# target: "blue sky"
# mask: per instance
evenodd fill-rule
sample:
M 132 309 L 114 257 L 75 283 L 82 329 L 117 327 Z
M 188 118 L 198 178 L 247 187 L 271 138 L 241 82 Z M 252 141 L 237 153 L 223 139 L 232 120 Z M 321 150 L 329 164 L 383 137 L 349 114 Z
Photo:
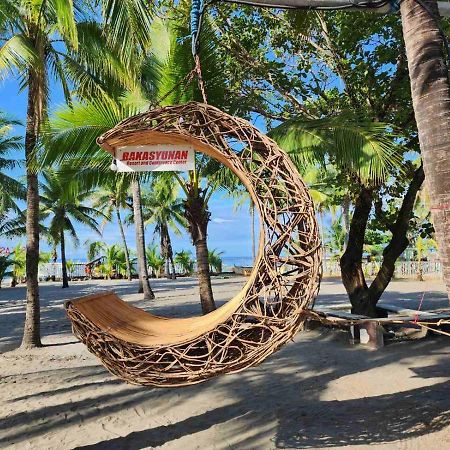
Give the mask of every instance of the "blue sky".
M 251 220 L 248 209 L 248 205 L 244 205 L 236 211 L 234 207 L 234 200 L 225 197 L 223 193 L 215 193 L 210 201 L 211 221 L 209 227 L 209 248 L 223 251 L 225 257 L 250 257 L 252 253 L 251 244 Z M 0 86 L 0 110 L 6 113 L 14 119 L 18 119 L 25 123 L 27 103 L 26 91 L 19 93 L 18 83 L 13 78 L 6 78 Z M 86 250 L 82 243 L 87 239 L 94 240 L 104 240 L 107 244 L 120 243 L 117 223 L 113 222 L 106 225 L 103 230 L 103 238 L 97 235 L 82 225 L 77 227 L 80 244 L 77 248 L 70 242 L 67 249 L 67 258 L 76 261 L 86 259 Z M 50 112 L 65 103 L 61 90 L 52 83 L 50 89 Z M 181 237 L 173 236 L 173 243 L 174 251 L 185 249 L 194 251 L 188 235 L 184 233 Z M 134 227 L 130 226 L 125 228 L 127 239 L 131 248 L 135 247 Z M 149 227 L 146 234 L 147 242 L 151 242 L 153 235 L 153 229 Z M 24 176 L 23 168 L 14 170 L 13 175 L 18 178 Z M 13 242 L 2 239 L 0 243 L 0 247 L 13 245 L 18 241 Z M 24 127 L 16 127 L 15 134 L 24 135 Z M 42 240 L 41 249 L 46 252 L 49 248 L 46 242 Z M 13 156 L 19 159 L 23 159 L 23 153 Z M 20 242 L 25 243 L 24 237 Z

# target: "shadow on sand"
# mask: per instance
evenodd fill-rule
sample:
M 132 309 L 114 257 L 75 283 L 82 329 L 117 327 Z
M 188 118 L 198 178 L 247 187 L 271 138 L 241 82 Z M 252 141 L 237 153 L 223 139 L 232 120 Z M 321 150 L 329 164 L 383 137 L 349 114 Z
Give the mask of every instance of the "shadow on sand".
M 191 416 L 177 422 L 138 431 L 78 448 L 95 449 L 135 449 L 159 446 L 177 439 L 215 427 L 217 439 L 234 444 L 225 448 L 260 448 L 261 437 L 267 435 L 267 445 L 272 438 L 271 448 L 327 448 L 349 445 L 386 443 L 415 437 L 441 430 L 450 424 L 450 382 L 443 381 L 433 385 L 389 394 L 343 400 L 324 400 L 323 395 L 331 382 L 345 376 L 399 362 L 429 354 L 435 355 L 437 363 L 431 367 L 414 369 L 414 378 L 449 377 L 448 354 L 445 350 L 448 342 L 444 338 L 392 345 L 377 352 L 347 348 L 343 342 L 336 342 L 336 332 L 327 332 L 320 335 L 312 333 L 309 339 L 289 345 L 260 366 L 236 375 L 224 376 L 199 385 L 176 389 L 162 389 L 127 386 L 112 377 L 105 378 L 105 372 L 100 366 L 82 367 L 74 369 L 60 369 L 67 386 L 61 389 L 49 390 L 13 399 L 47 398 L 69 392 L 89 390 L 89 398 L 18 413 L 6 417 L 0 424 L 0 446 L 39 436 L 73 424 L 72 418 L 86 424 L 92 419 L 117 415 L 129 408 L 142 408 L 151 417 L 163 416 L 172 409 L 192 400 L 203 389 L 213 399 L 218 393 L 228 404 L 212 406 L 199 411 L 193 402 Z M 13 427 L 19 422 L 28 424 L 26 430 Z M 377 383 L 389 383 L 387 379 L 379 379 Z M 118 391 L 105 393 L 110 387 Z M 97 386 L 103 390 L 96 391 Z

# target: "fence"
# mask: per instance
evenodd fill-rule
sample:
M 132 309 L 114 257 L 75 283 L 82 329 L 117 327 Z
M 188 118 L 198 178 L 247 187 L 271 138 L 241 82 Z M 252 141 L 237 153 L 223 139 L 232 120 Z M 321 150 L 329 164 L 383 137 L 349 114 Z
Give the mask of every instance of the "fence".
M 423 276 L 440 277 L 442 273 L 441 263 L 437 260 L 431 261 L 398 261 L 395 266 L 394 278 L 408 278 L 419 277 L 420 268 Z M 339 262 L 334 260 L 324 260 L 323 265 L 323 276 L 341 276 Z M 366 276 L 375 276 L 380 268 L 380 263 L 376 261 L 363 262 L 363 271 Z
M 58 263 L 48 263 L 40 264 L 38 273 L 39 279 L 44 280 L 53 278 L 58 279 L 62 279 L 62 264 L 57 262 Z M 82 278 L 86 277 L 86 273 L 85 268 L 86 267 L 85 263 L 74 263 L 70 270 L 68 268 L 68 274 L 69 278 Z
M 442 273 L 441 263 L 437 260 L 431 261 L 397 261 L 394 276 L 396 278 L 409 278 L 418 277 L 420 266 L 422 271 L 422 276 L 435 277 L 440 277 Z M 39 265 L 39 279 L 44 280 L 53 278 L 58 279 L 62 279 L 62 267 L 61 263 L 47 263 Z M 341 272 L 338 261 L 328 259 L 323 261 L 323 276 L 340 277 Z M 86 278 L 85 263 L 75 263 L 68 272 L 69 278 Z M 363 262 L 363 270 L 365 275 L 370 277 L 375 276 L 379 269 L 380 265 L 377 261 Z M 176 272 L 181 275 L 184 271 L 181 265 L 175 264 Z M 224 270 L 231 270 L 232 266 L 224 266 Z M 137 264 L 134 265 L 135 272 L 137 272 Z

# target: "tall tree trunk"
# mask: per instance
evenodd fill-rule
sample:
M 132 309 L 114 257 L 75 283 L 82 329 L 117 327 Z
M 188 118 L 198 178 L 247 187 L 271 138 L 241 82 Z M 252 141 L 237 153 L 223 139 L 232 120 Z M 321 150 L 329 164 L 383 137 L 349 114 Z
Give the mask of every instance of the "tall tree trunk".
M 174 262 L 173 253 L 173 251 L 170 256 L 171 273 L 171 277 L 172 279 L 176 279 L 176 270 Z
M 410 78 L 413 104 L 426 180 L 432 202 L 431 208 L 441 262 L 442 262 L 444 279 L 447 287 L 447 292 L 450 299 L 450 93 L 446 53 L 442 36 L 438 28 L 439 14 L 436 0 L 422 0 L 428 11 L 419 3 L 415 0 L 404 0 L 400 3 L 404 38 Z
M 209 266 L 207 240 L 207 230 L 210 214 L 207 209 L 201 196 L 189 196 L 185 202 L 185 214 L 189 225 L 189 229 L 193 244 L 196 249 L 197 272 L 199 281 L 199 287 L 201 304 L 203 313 L 206 314 L 216 309 L 213 296 Z
M 391 240 L 384 250 L 382 263 L 373 282 L 367 286 L 362 266 L 363 247 L 366 228 L 372 206 L 372 192 L 364 188 L 355 203 L 355 207 L 349 230 L 349 241 L 346 249 L 340 261 L 342 280 L 352 305 L 352 313 L 378 318 L 380 312 L 377 308 L 377 304 L 382 295 L 392 278 L 395 270 L 395 262 L 408 246 L 407 234 L 414 207 L 416 197 L 424 181 L 424 172 L 421 165 L 414 173 L 403 200 L 402 205 L 397 215 L 395 223 L 385 223 L 386 228 L 392 233 Z M 377 218 L 383 223 L 384 217 L 384 212 L 376 209 Z
M 21 348 L 31 348 L 41 346 L 40 327 L 40 306 L 38 276 L 39 252 L 39 197 L 38 178 L 32 166 L 35 159 L 33 154 L 36 146 L 41 124 L 46 110 L 46 93 L 45 52 L 38 35 L 36 39 L 35 46 L 41 59 L 43 68 L 30 68 L 28 76 L 28 99 L 26 124 L 25 147 L 27 191 L 26 232 L 27 241 L 26 246 L 26 283 L 27 287 L 26 302 L 26 312 L 23 338 Z
M 390 241 L 383 251 L 383 260 L 379 270 L 369 289 L 369 300 L 375 308 L 378 301 L 393 277 L 395 269 L 395 263 L 400 255 L 405 251 L 409 244 L 407 233 L 412 216 L 417 195 L 423 183 L 425 178 L 422 164 L 415 172 L 403 200 L 395 222 L 392 226 L 389 226 L 392 236 Z
M 132 274 L 130 258 L 129 251 L 124 231 L 119 208 L 117 205 L 114 205 L 117 219 L 124 249 L 125 256 L 126 262 L 127 277 L 128 281 L 132 281 Z
M 365 232 L 370 213 L 372 206 L 372 192 L 366 188 L 362 188 L 361 192 L 355 203 L 355 207 L 349 230 L 349 243 L 340 260 L 341 274 L 342 281 L 349 297 L 352 307 L 352 313 L 366 315 L 372 317 L 376 317 L 377 313 L 375 308 L 368 299 L 369 292 L 362 267 L 362 261 Z
M 167 241 L 167 228 L 166 224 L 162 223 L 159 224 L 160 238 L 160 254 L 164 261 L 164 274 L 167 279 L 171 278 L 170 277 L 170 263 L 168 254 Z
M 51 277 L 51 281 L 56 281 L 56 277 L 54 272 L 55 268 L 55 264 L 57 261 L 57 251 L 56 244 L 53 244 L 52 249 L 52 253 L 51 257 L 53 264 L 54 262 L 53 270 L 53 274 Z
M 144 224 L 142 216 L 141 193 L 139 180 L 135 178 L 132 182 L 133 204 L 133 209 L 135 226 L 136 236 L 136 244 L 138 257 L 139 273 L 140 285 L 139 292 L 144 294 L 144 300 L 150 300 L 155 298 L 155 297 L 150 285 L 149 280 L 147 263 L 145 251 L 145 247 Z
M 167 230 L 167 248 L 168 258 L 170 262 L 171 275 L 170 276 L 171 279 L 176 279 L 176 274 L 174 262 L 173 257 L 173 250 L 170 237 L 169 230 Z
M 61 258 L 62 266 L 62 288 L 68 288 L 69 286 L 68 280 L 67 267 L 65 249 L 65 241 L 64 230 L 61 230 L 60 235 Z

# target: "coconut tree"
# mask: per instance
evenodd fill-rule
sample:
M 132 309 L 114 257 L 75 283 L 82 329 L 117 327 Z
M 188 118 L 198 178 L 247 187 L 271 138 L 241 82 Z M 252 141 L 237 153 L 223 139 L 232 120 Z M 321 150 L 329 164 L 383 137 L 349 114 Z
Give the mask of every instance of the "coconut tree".
M 12 120 L 1 114 L 0 115 L 0 212 L 4 212 L 11 209 L 17 211 L 16 199 L 26 199 L 26 190 L 22 183 L 5 172 L 18 166 L 20 162 L 17 157 L 13 158 L 9 155 L 12 151 L 17 151 L 22 149 L 22 143 L 20 138 L 11 134 L 11 130 L 14 125 L 19 125 L 19 122 Z
M 12 274 L 11 287 L 14 287 L 24 278 L 25 274 L 26 253 L 25 249 L 21 243 L 18 243 L 14 248 L 11 254 L 13 258 L 13 265 Z
M 194 270 L 194 262 L 192 259 L 191 254 L 189 251 L 183 250 L 181 251 L 176 253 L 174 259 L 175 263 L 181 266 L 184 275 L 191 275 Z
M 12 268 L 14 264 L 14 262 L 11 254 L 7 255 L 0 255 L 0 289 L 1 287 L 2 282 L 5 278 L 12 277 L 13 275 L 13 270 Z
M 105 215 L 108 221 L 110 221 L 114 213 L 118 224 L 125 256 L 127 268 L 127 277 L 130 282 L 132 279 L 132 272 L 130 258 L 130 254 L 123 226 L 123 223 L 120 210 L 128 207 L 128 194 L 130 187 L 130 178 L 123 175 L 112 174 L 112 176 L 106 177 L 101 186 L 101 190 L 95 193 L 93 206 L 102 211 Z
M 208 258 L 211 272 L 221 273 L 222 272 L 222 268 L 223 262 L 221 257 L 223 254 L 223 252 L 219 252 L 217 249 L 213 249 L 208 252 Z
M 55 243 L 59 243 L 62 263 L 62 288 L 69 288 L 67 271 L 66 250 L 66 244 L 65 231 L 69 233 L 76 245 L 78 243 L 78 238 L 74 223 L 82 224 L 100 235 L 99 224 L 95 218 L 103 214 L 99 211 L 86 205 L 86 201 L 92 196 L 92 190 L 83 188 L 76 178 L 69 179 L 66 171 L 58 172 L 52 170 L 48 170 L 43 173 L 44 182 L 41 187 L 42 191 L 41 200 L 41 215 L 49 219 L 48 231 Z
M 164 267 L 165 261 L 163 257 L 159 254 L 155 245 L 146 247 L 146 255 L 148 267 L 152 270 L 152 276 L 159 278 L 161 273 L 161 269 Z
M 193 82 L 188 86 L 182 86 L 180 82 L 194 67 L 191 51 L 190 43 L 180 38 L 189 34 L 187 9 L 183 5 L 182 18 L 169 21 L 155 20 L 151 32 L 153 37 L 150 57 L 140 58 L 138 54 L 134 59 L 134 66 L 138 68 L 139 87 L 132 91 L 125 92 L 120 96 L 111 96 L 88 100 L 57 112 L 51 126 L 50 135 L 51 145 L 47 145 L 46 156 L 41 162 L 50 163 L 70 160 L 74 166 L 85 167 L 87 161 L 99 170 L 109 170 L 110 158 L 104 151 L 99 149 L 95 141 L 98 136 L 124 119 L 142 110 L 148 109 L 150 99 L 165 97 L 161 104 L 183 103 L 192 100 L 202 100 L 200 89 Z M 198 156 L 196 170 L 185 176 L 176 176 L 186 197 L 184 207 L 192 240 L 196 247 L 200 293 L 204 313 L 215 309 L 209 273 L 207 241 L 207 227 L 209 220 L 208 202 L 213 190 L 204 186 L 210 172 L 204 170 L 208 158 Z M 225 102 L 225 84 L 223 80 L 224 75 L 215 50 L 216 38 L 209 28 L 206 21 L 201 38 L 202 52 L 200 57 L 204 66 L 203 76 L 209 101 L 220 108 Z M 143 228 L 139 222 L 140 210 L 140 181 L 136 178 L 132 184 L 133 202 L 139 264 L 142 271 L 146 270 L 140 262 L 145 260 Z M 141 279 L 145 279 L 148 285 L 148 274 L 143 273 Z
M 84 244 L 87 248 L 87 256 L 88 262 L 92 261 L 103 253 L 105 252 L 106 245 L 104 242 L 100 241 L 94 241 L 86 240 Z
M 37 174 L 35 170 L 36 152 L 42 125 L 46 118 L 49 87 L 49 81 L 53 76 L 60 82 L 67 99 L 70 102 L 70 82 L 76 85 L 79 92 L 86 94 L 101 91 L 99 72 L 107 75 L 102 78 L 115 79 L 120 86 L 122 80 L 129 79 L 128 74 L 133 70 L 116 63 L 116 56 L 138 42 L 145 47 L 148 41 L 150 18 L 150 9 L 146 1 L 120 2 L 104 0 L 94 7 L 83 1 L 72 1 L 50 0 L 46 1 L 0 0 L 0 34 L 2 42 L 0 49 L 0 71 L 8 72 L 19 80 L 21 88 L 28 87 L 28 99 L 25 141 L 25 152 L 27 179 L 27 254 L 26 263 L 27 285 L 27 302 L 26 317 L 22 347 L 41 346 L 38 278 L 39 244 L 39 191 Z M 99 17 L 103 18 L 104 30 L 95 21 Z
M 397 143 L 396 134 L 389 131 L 396 127 L 361 119 L 349 112 L 342 112 L 342 114 L 316 120 L 309 120 L 294 118 L 283 123 L 274 130 L 273 135 L 285 149 L 293 154 L 297 164 L 303 160 L 307 164 L 314 161 L 324 166 L 331 164 L 344 178 L 349 177 L 347 182 L 353 189 L 354 201 L 353 212 L 348 235 L 348 243 L 340 259 L 341 273 L 342 279 L 355 313 L 376 317 L 378 313 L 375 306 L 394 274 L 395 262 L 408 245 L 407 233 L 413 212 L 416 195 L 423 181 L 423 172 L 420 167 L 413 171 L 411 181 L 402 200 L 392 231 L 392 238 L 383 251 L 383 260 L 375 279 L 369 286 L 366 282 L 362 265 L 362 259 L 368 222 L 374 203 L 374 195 L 388 179 L 391 173 L 397 173 L 403 170 L 402 149 Z
M 104 276 L 108 279 L 112 279 L 116 274 L 122 275 L 127 274 L 128 269 L 124 250 L 118 245 L 114 244 L 110 246 L 105 246 L 105 250 L 104 255 L 105 257 L 103 262 L 100 266 L 100 270 Z
M 156 298 L 149 283 L 148 267 L 146 258 L 145 232 L 141 199 L 141 190 L 139 178 L 137 176 L 132 179 L 131 187 L 132 185 L 133 211 L 133 219 L 135 223 L 135 229 L 137 253 L 139 272 L 140 276 L 139 277 L 140 282 L 139 289 L 139 293 L 144 293 L 144 300 L 150 300 Z
M 64 108 L 57 111 L 51 121 L 46 137 L 46 151 L 41 163 L 45 165 L 63 162 L 74 169 L 82 171 L 88 175 L 89 181 L 86 185 L 91 186 L 100 185 L 102 177 L 110 177 L 110 156 L 97 146 L 96 140 L 100 135 L 116 125 L 120 121 L 137 113 L 142 106 L 142 96 L 135 102 L 131 102 L 129 97 L 123 97 L 116 99 L 106 96 L 101 96 L 90 101 L 75 104 L 70 108 Z M 128 183 L 131 187 L 132 199 L 128 205 L 133 209 L 133 215 L 136 232 L 136 243 L 138 255 L 140 286 L 140 292 L 144 291 L 145 297 L 154 298 L 148 279 L 147 266 L 141 263 L 145 258 L 145 249 L 144 226 L 141 213 L 141 201 L 140 182 L 137 177 L 128 175 L 124 181 L 124 186 Z M 63 147 L 65 152 L 60 152 Z
M 450 89 L 448 75 L 448 50 L 444 41 L 444 34 L 439 22 L 439 12 L 436 0 L 424 0 L 420 2 L 413 0 L 405 0 L 400 3 L 404 39 L 408 65 L 415 119 L 417 124 L 420 146 L 426 180 L 432 202 L 431 208 L 436 234 L 436 238 L 443 267 L 443 272 L 448 294 L 450 299 L 450 224 L 447 218 L 450 207 L 450 163 L 449 159 L 450 149 Z
M 177 196 L 179 188 L 176 183 L 171 183 L 169 177 L 156 177 L 150 187 L 150 189 L 144 192 L 142 201 L 143 205 L 143 216 L 145 225 L 154 224 L 154 233 L 160 236 L 160 254 L 164 261 L 166 278 L 176 278 L 173 256 L 173 252 L 170 231 L 172 231 L 177 235 L 181 235 L 181 228 L 185 228 L 187 224 L 183 214 L 184 210 L 183 203 Z

